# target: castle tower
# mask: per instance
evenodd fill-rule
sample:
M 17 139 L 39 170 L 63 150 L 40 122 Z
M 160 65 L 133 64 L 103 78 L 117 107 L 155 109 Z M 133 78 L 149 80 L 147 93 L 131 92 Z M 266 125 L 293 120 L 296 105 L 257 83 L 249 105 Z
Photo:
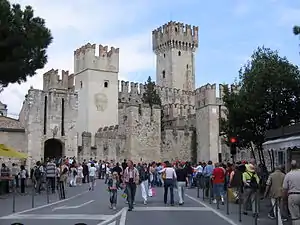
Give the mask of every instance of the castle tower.
M 94 135 L 100 127 L 110 126 L 118 124 L 118 83 L 119 61 L 119 49 L 112 47 L 109 51 L 107 46 L 99 45 L 99 56 L 95 56 L 96 46 L 89 43 L 74 52 L 74 63 L 75 85 L 75 89 L 78 93 L 78 114 L 77 125 L 78 133 L 89 132 L 92 134 L 92 143 L 94 146 Z M 80 146 L 81 144 L 81 135 L 78 135 L 78 140 Z
M 171 21 L 155 30 L 152 33 L 152 40 L 153 50 L 156 55 L 156 81 L 159 86 L 162 86 L 190 91 L 194 91 L 195 87 L 195 52 L 198 46 L 198 27 L 193 26 Z
M 221 150 L 221 142 L 219 134 L 220 107 L 221 103 L 218 99 L 216 95 L 216 84 L 207 84 L 195 90 L 196 116 L 196 121 L 197 143 L 198 141 L 197 150 L 197 161 L 206 161 L 210 160 L 214 162 L 214 163 L 219 161 Z

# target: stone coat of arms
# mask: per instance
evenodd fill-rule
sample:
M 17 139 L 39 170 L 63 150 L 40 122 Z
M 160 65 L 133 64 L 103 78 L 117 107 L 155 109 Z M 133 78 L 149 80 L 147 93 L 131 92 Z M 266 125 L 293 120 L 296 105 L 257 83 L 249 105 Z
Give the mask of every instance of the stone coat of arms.
M 108 99 L 106 95 L 102 93 L 98 93 L 94 95 L 94 99 L 95 105 L 97 109 L 97 111 L 104 111 L 107 107 L 108 103 Z

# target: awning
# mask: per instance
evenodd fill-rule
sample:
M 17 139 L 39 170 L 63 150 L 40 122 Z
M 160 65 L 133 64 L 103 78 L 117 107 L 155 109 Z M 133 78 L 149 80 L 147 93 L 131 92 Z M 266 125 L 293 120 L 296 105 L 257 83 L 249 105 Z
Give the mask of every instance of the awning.
M 271 140 L 263 143 L 263 149 L 266 150 L 285 150 L 289 148 L 293 149 L 294 148 L 300 148 L 300 136 L 295 136 L 291 137 L 285 138 L 280 138 L 275 140 Z

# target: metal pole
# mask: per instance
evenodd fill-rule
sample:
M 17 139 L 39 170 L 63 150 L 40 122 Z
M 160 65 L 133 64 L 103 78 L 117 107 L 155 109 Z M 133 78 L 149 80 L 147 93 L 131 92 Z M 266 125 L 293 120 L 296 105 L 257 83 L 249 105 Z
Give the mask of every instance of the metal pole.
M 228 192 L 229 188 L 227 188 L 226 193 L 226 212 L 228 216 L 229 214 L 229 190 Z
M 199 188 L 200 190 L 200 177 L 198 176 L 196 176 L 197 180 L 197 198 L 200 198 L 200 193 L 198 192 L 200 192 Z
M 14 214 L 16 210 L 15 211 L 16 205 L 16 191 L 15 180 L 12 180 L 13 195 L 13 210 L 12 210 Z
M 275 206 L 274 204 L 275 209 L 276 223 L 276 225 L 279 225 L 279 212 L 278 208 L 279 204 L 279 198 L 276 198 L 275 201 Z
M 46 186 L 47 190 L 46 188 L 47 198 L 47 203 L 48 205 L 50 201 L 49 198 L 49 182 L 50 184 L 49 179 L 46 180 L 46 184 L 47 188 Z
M 212 197 L 211 199 L 212 193 L 212 186 L 211 179 L 209 176 L 208 180 L 209 184 L 208 186 L 209 190 L 209 197 L 208 195 L 209 199 L 209 204 L 212 204 Z
M 202 188 L 202 190 L 203 196 L 202 197 L 204 202 L 205 198 L 205 183 Z
M 36 207 L 34 205 L 35 191 L 35 185 L 36 183 L 37 185 L 37 181 L 35 181 L 35 184 L 32 179 L 32 208 Z
M 242 187 L 239 187 L 238 194 L 239 201 L 238 199 L 239 205 L 239 214 L 238 212 L 239 218 L 239 222 L 242 222 L 242 207 L 241 203 L 242 205 L 241 201 L 242 203 L 241 193 Z
M 255 211 L 254 224 L 257 225 L 258 223 L 258 193 L 256 190 L 255 195 Z

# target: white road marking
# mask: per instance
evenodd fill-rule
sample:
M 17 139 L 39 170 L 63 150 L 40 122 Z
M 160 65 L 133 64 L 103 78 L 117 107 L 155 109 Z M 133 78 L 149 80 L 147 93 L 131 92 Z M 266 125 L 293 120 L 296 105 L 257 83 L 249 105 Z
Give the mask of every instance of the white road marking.
M 211 210 L 205 207 L 136 207 L 135 206 L 134 211 L 211 211 Z
M 211 207 L 205 203 L 187 194 L 185 194 L 185 196 L 196 202 L 200 204 L 214 213 L 227 222 L 232 225 L 238 225 L 238 223 L 234 222 L 234 221 L 227 217 L 217 210 Z
M 112 221 L 117 220 L 118 217 L 122 215 L 122 213 L 126 212 L 127 210 L 127 209 L 125 206 L 124 208 L 115 214 L 111 216 L 112 217 L 102 222 L 97 224 L 98 225 L 111 225 L 108 223 L 114 222 Z M 118 225 L 124 225 L 126 224 L 121 224 L 121 223 Z
M 114 216 L 112 215 L 105 215 L 93 214 L 95 215 L 89 214 L 19 214 L 17 215 L 5 216 L 0 218 L 0 219 L 5 220 L 17 220 L 15 219 L 23 220 L 27 219 L 32 220 L 109 220 Z
M 15 213 L 9 215 L 9 216 L 21 214 L 25 213 L 30 212 L 44 208 L 61 203 L 74 199 L 89 192 L 90 191 L 85 191 L 81 193 L 80 193 L 69 198 L 68 198 L 61 200 L 51 203 L 43 205 L 33 208 L 25 210 Z M 1 220 L 1 216 L 0 218 Z
M 127 210 L 123 210 L 123 211 L 121 215 L 120 222 L 119 220 L 119 225 L 126 225 L 126 222 Z
M 116 221 L 113 222 L 107 225 L 116 225 Z
M 65 206 L 57 207 L 51 210 L 53 211 L 61 209 L 75 209 L 80 208 L 91 203 L 95 201 L 96 200 L 92 200 L 87 202 L 86 202 L 82 204 L 75 206 Z

